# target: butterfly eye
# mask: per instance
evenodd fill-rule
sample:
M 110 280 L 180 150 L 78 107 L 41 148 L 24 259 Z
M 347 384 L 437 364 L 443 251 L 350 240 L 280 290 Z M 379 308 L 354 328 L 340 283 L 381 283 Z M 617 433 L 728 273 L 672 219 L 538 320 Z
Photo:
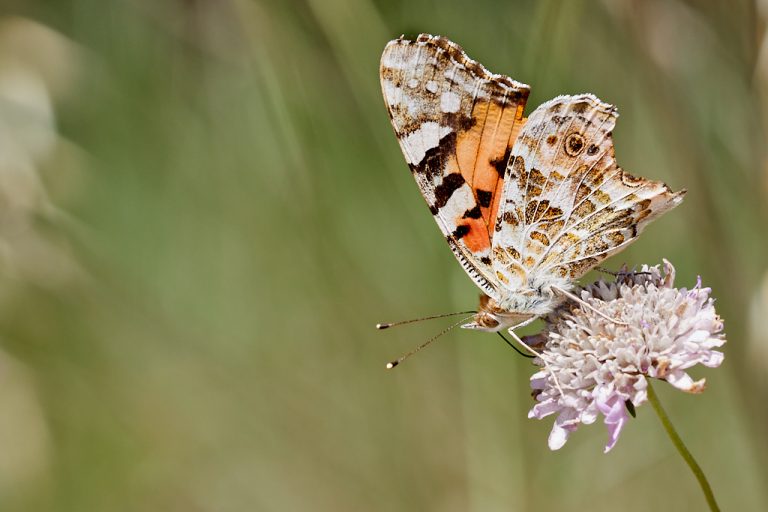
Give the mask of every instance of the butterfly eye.
M 574 157 L 578 155 L 583 149 L 585 144 L 582 136 L 578 133 L 571 133 L 566 139 L 564 145 L 566 153 L 570 156 Z

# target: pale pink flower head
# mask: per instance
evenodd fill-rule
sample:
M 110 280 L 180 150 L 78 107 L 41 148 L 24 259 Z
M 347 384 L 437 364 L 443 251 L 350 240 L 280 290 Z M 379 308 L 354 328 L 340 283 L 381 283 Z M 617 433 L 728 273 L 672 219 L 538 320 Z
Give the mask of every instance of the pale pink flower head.
M 582 299 L 609 317 L 629 324 L 622 325 L 603 318 L 594 311 L 573 302 L 566 302 L 546 318 L 546 327 L 539 335 L 527 338 L 529 344 L 535 344 L 542 357 L 536 360 L 543 368 L 530 378 L 536 402 L 528 416 L 540 419 L 553 414 L 557 415 L 548 443 L 551 450 L 562 448 L 572 431 L 582 424 L 591 424 L 602 414 L 610 436 L 604 452 L 613 448 L 628 417 L 628 405 L 639 406 L 647 400 L 647 377 L 661 379 L 686 392 L 699 393 L 705 389 L 705 379 L 694 381 L 686 371 L 696 364 L 712 367 L 720 366 L 724 357 L 722 353 L 713 349 L 725 343 L 722 321 L 715 311 L 709 288 L 702 288 L 700 279 L 691 290 L 674 288 L 674 267 L 665 259 L 663 268 L 643 266 L 640 271 L 619 273 L 614 282 L 601 280 L 575 291 Z

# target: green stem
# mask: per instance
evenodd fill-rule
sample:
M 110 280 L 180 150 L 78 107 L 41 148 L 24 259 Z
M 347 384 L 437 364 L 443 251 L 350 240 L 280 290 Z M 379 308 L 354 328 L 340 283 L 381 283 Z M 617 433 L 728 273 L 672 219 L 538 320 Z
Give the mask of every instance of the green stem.
M 649 400 L 652 406 L 662 423 L 667 433 L 674 445 L 694 474 L 704 494 L 710 510 L 716 512 L 720 511 L 709 483 L 700 467 L 681 439 L 661 405 L 649 379 L 647 390 Z

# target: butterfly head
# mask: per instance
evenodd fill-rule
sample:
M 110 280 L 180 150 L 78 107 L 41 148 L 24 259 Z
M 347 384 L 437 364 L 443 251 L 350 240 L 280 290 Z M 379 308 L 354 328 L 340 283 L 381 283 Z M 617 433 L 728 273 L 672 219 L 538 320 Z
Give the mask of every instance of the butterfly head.
M 486 295 L 481 295 L 478 311 L 473 318 L 472 322 L 462 325 L 462 328 L 479 330 L 489 332 L 496 332 L 516 326 L 532 319 L 540 315 L 534 313 L 526 312 L 512 311 L 499 305 L 497 301 Z

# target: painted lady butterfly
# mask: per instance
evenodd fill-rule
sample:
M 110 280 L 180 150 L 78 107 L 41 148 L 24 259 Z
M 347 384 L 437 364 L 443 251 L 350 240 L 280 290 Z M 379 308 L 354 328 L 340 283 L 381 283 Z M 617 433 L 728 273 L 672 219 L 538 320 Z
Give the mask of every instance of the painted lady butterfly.
M 496 75 L 468 57 L 459 46 L 443 37 L 421 34 L 414 42 L 401 38 L 390 42 L 383 52 L 380 69 L 383 94 L 393 126 L 404 155 L 436 221 L 460 264 L 483 292 L 479 309 L 472 321 L 461 327 L 493 331 L 520 326 L 549 313 L 570 294 L 574 281 L 634 240 L 647 224 L 682 201 L 685 190 L 673 193 L 664 183 L 634 177 L 619 167 L 615 161 L 612 133 L 618 115 L 616 108 L 589 94 L 558 96 L 535 109 L 526 119 L 523 114 L 530 87 L 503 75 Z

